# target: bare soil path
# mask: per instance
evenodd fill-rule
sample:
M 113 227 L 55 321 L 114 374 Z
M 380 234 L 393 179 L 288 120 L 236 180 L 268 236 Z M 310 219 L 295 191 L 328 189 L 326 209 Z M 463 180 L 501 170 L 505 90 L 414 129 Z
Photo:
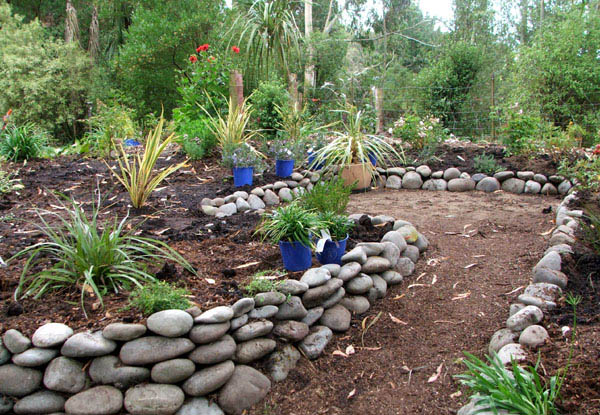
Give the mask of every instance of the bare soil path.
M 553 215 L 543 213 L 544 209 L 558 204 L 558 198 L 519 196 L 500 192 L 495 194 L 403 191 L 378 191 L 352 196 L 349 208 L 350 213 L 384 214 L 411 221 L 432 243 L 424 259 L 418 263 L 415 273 L 400 285 L 393 288 L 384 299 L 359 318 L 355 317 L 350 331 L 334 338 L 321 358 L 312 362 L 303 359 L 286 381 L 275 385 L 266 402 L 259 403 L 251 413 L 301 415 L 328 414 L 407 414 L 454 414 L 464 404 L 466 396 L 452 376 L 465 370 L 459 359 L 465 350 L 481 356 L 486 351 L 492 333 L 502 327 L 508 313 L 509 303 L 519 294 L 513 290 L 528 283 L 531 270 L 546 248 L 546 237 L 540 235 L 553 227 Z M 368 317 L 369 322 L 379 314 L 379 319 L 364 335 L 364 348 L 361 342 L 361 319 Z M 345 351 L 351 344 L 356 352 L 348 357 L 333 355 L 334 350 Z M 439 370 L 440 375 L 435 381 L 428 382 Z

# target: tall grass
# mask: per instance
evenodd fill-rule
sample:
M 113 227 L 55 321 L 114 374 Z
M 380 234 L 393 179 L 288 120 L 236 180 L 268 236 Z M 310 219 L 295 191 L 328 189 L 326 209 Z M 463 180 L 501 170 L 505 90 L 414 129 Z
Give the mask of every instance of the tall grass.
M 15 162 L 37 158 L 41 156 L 48 140 L 45 133 L 38 131 L 32 123 L 28 123 L 18 126 L 14 125 L 10 126 L 0 133 L 0 155 L 7 160 Z

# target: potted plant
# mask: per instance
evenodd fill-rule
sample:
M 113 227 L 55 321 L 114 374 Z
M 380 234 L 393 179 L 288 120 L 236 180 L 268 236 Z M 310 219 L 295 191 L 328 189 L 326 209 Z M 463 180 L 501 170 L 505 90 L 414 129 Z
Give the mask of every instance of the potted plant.
M 319 213 L 318 218 L 321 225 L 321 236 L 316 245 L 316 257 L 321 264 L 341 264 L 341 259 L 345 252 L 349 232 L 354 226 L 354 222 L 346 216 L 337 214 L 332 212 Z
M 373 176 L 376 173 L 371 158 L 385 164 L 386 160 L 391 161 L 392 157 L 403 160 L 392 146 L 376 135 L 368 134 L 363 131 L 362 118 L 362 111 L 358 111 L 355 107 L 351 106 L 347 110 L 341 111 L 346 115 L 344 123 L 345 133 L 336 133 L 337 138 L 317 152 L 313 165 L 324 162 L 327 167 L 335 165 L 340 165 L 340 175 L 348 186 L 356 182 L 356 189 L 360 190 L 369 187 Z
M 263 239 L 267 239 L 274 243 L 278 243 L 285 268 L 289 271 L 301 271 L 310 268 L 312 261 L 312 253 L 311 249 L 314 245 L 312 238 L 313 235 L 317 234 L 320 227 L 319 220 L 316 214 L 305 209 L 296 202 L 292 202 L 287 205 L 279 208 L 270 213 L 265 213 L 257 231 L 263 235 Z
M 276 159 L 276 175 L 283 178 L 291 176 L 293 172 L 295 161 L 298 157 L 299 152 L 303 149 L 303 146 L 301 140 L 285 139 L 280 139 L 272 142 L 270 147 L 272 156 Z
M 222 157 L 223 163 L 225 166 L 232 169 L 235 187 L 239 187 L 247 185 L 252 185 L 253 181 L 253 176 L 255 168 L 259 168 L 262 160 L 260 153 L 249 144 L 247 143 L 243 143 L 231 149 L 224 150 Z

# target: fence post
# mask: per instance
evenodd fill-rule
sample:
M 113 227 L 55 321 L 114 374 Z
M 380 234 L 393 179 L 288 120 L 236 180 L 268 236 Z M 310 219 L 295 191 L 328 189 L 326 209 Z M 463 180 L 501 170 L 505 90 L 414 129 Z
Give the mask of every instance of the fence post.
M 241 73 L 236 70 L 232 70 L 230 74 L 230 98 L 233 102 L 236 107 L 243 105 L 244 100 L 243 77 Z
M 491 107 L 493 112 L 495 112 L 495 75 L 496 74 L 492 73 L 491 82 Z M 496 133 L 494 116 L 492 116 L 491 119 L 492 141 L 496 143 Z
M 372 88 L 376 114 L 377 121 L 376 132 L 378 133 L 382 133 L 384 129 L 383 101 L 383 89 L 379 87 L 372 87 Z

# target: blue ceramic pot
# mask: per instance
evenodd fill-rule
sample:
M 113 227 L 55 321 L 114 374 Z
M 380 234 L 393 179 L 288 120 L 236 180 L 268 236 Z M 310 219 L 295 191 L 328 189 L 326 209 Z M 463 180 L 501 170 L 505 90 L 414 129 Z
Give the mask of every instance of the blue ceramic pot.
M 305 270 L 311 267 L 312 263 L 312 253 L 311 248 L 299 242 L 294 242 L 280 241 L 279 246 L 285 269 L 292 272 Z
M 322 253 L 316 253 L 315 255 L 317 259 L 322 265 L 329 264 L 336 264 L 341 265 L 341 259 L 345 252 L 348 236 L 346 238 L 340 241 L 332 241 L 330 240 L 326 241 Z
M 283 178 L 289 177 L 292 175 L 294 166 L 294 160 L 276 160 L 276 175 Z
M 253 179 L 253 167 L 233 167 L 234 187 L 239 187 L 247 185 L 252 185 Z

